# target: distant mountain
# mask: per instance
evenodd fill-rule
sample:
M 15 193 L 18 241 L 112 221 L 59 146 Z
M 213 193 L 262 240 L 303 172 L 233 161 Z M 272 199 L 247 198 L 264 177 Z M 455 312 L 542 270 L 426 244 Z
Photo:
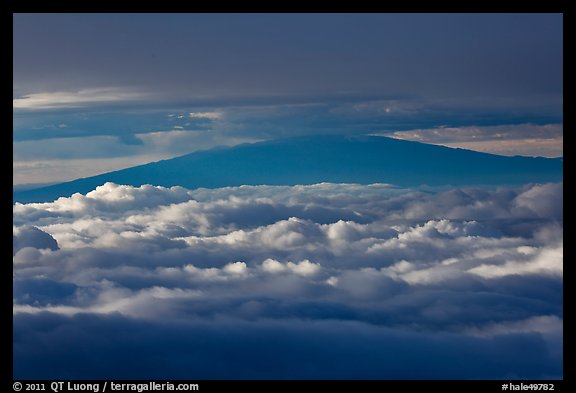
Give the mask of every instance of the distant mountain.
M 123 184 L 138 186 L 145 184 L 168 186 L 178 185 L 192 189 L 201 187 L 210 188 L 245 185 L 281 185 L 312 184 L 322 182 L 347 183 L 389 183 L 401 186 L 433 185 L 518 184 L 532 182 L 552 182 L 561 181 L 563 176 L 563 162 L 557 159 L 522 157 L 508 157 L 478 152 L 375 136 L 358 136 L 353 137 L 328 135 L 283 139 L 196 152 L 179 157 L 40 188 L 13 193 L 14 200 L 22 203 L 48 201 L 78 193 L 86 193 L 108 181 Z

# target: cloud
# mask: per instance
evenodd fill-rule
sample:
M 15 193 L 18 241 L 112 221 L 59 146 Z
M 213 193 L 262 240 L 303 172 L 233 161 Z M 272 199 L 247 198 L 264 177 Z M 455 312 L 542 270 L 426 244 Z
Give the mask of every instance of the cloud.
M 49 203 L 15 204 L 13 208 L 14 234 L 14 260 L 15 375 L 19 377 L 68 377 L 163 378 L 561 378 L 562 372 L 563 215 L 562 184 L 528 184 L 518 187 L 407 190 L 386 185 L 320 184 L 305 186 L 250 186 L 189 190 L 180 187 L 130 186 L 107 183 L 84 195 L 78 194 Z M 107 367 L 76 367 L 75 359 L 88 350 Z M 33 367 L 41 361 L 53 365 L 49 369 Z
M 438 144 L 450 147 L 461 148 L 503 155 L 517 155 L 559 157 L 563 155 L 563 124 L 552 124 L 538 125 L 529 123 L 525 124 L 484 126 L 442 127 L 427 129 L 419 129 L 404 131 L 398 131 L 385 135 L 395 138 L 426 143 Z
M 15 227 L 13 231 L 13 255 L 23 248 L 28 247 L 39 249 L 45 249 L 56 250 L 59 248 L 55 239 L 47 233 L 33 226 L 22 226 L 17 228 Z
M 117 157 L 97 158 L 53 159 L 36 159 L 31 156 L 22 161 L 14 161 L 13 166 L 13 181 L 15 185 L 19 184 L 34 183 L 57 183 L 95 175 L 138 165 L 142 165 L 154 161 L 171 158 L 170 154 L 163 153 Z M 39 151 L 42 142 L 38 142 L 36 147 L 32 151 Z
M 191 112 L 189 113 L 189 117 L 193 119 L 201 119 L 218 120 L 222 118 L 223 116 L 222 112 L 218 112 L 214 111 L 215 112 Z
M 13 109 L 44 109 L 67 108 L 76 108 L 96 104 L 110 103 L 132 101 L 141 101 L 150 95 L 138 92 L 122 90 L 118 88 L 108 87 L 92 88 L 75 91 L 67 91 L 47 92 L 33 93 L 17 98 L 13 99 Z
M 143 144 L 141 151 L 152 151 L 165 154 L 180 155 L 189 153 L 200 150 L 205 150 L 213 148 L 217 146 L 232 146 L 243 143 L 253 143 L 261 140 L 247 137 L 224 136 L 220 134 L 212 132 L 203 132 L 199 133 L 189 129 L 176 129 L 168 131 L 159 131 L 135 134 L 135 137 L 139 139 Z
M 538 251 L 536 255 L 527 262 L 519 262 L 511 261 L 498 266 L 482 264 L 469 270 L 470 272 L 487 278 L 498 277 L 508 275 L 531 274 L 548 275 L 546 274 L 562 276 L 563 270 L 563 247 L 548 248 Z M 534 254 L 535 250 L 528 248 L 520 248 L 518 252 L 529 254 Z
M 70 166 L 85 174 L 97 174 L 90 164 L 72 160 L 81 157 L 85 159 L 102 158 L 98 166 L 105 166 L 108 157 L 125 158 L 125 167 L 130 166 L 130 158 L 136 156 L 154 156 L 151 160 L 158 160 L 205 149 L 295 136 L 336 134 L 343 135 L 363 135 L 368 134 L 391 135 L 404 139 L 415 140 L 507 155 L 561 156 L 563 152 L 563 120 L 557 116 L 544 116 L 549 125 L 534 125 L 544 117 L 537 117 L 530 111 L 522 115 L 516 114 L 512 118 L 509 106 L 486 119 L 485 113 L 470 105 L 463 107 L 457 102 L 445 103 L 439 107 L 434 100 L 396 95 L 391 97 L 345 94 L 334 96 L 286 96 L 264 97 L 256 100 L 245 97 L 222 99 L 217 102 L 142 94 L 138 91 L 105 89 L 95 91 L 89 89 L 76 93 L 46 93 L 64 96 L 61 100 L 73 102 L 69 104 L 50 103 L 50 99 L 37 106 L 40 110 L 15 109 L 13 132 L 15 162 L 38 160 L 41 156 L 44 160 L 70 160 Z M 20 183 L 33 183 L 42 175 L 32 172 L 17 171 Z M 29 105 L 36 108 L 34 101 L 24 104 L 16 99 L 16 106 Z M 75 109 L 53 105 L 82 105 Z M 61 171 L 56 170 L 50 176 L 55 179 Z M 91 96 L 100 102 L 87 103 Z M 450 125 L 444 126 L 446 119 L 450 119 Z M 67 181 L 70 176 L 56 180 Z
M 547 124 L 543 125 L 529 124 L 516 124 L 512 125 L 478 126 L 452 127 L 442 127 L 431 129 L 421 129 L 397 132 L 392 135 L 405 139 L 426 142 L 468 142 L 472 140 L 520 140 L 529 138 L 542 139 L 553 139 L 563 137 L 563 128 L 562 124 Z
M 554 217 L 559 218 L 562 216 L 563 208 L 563 186 L 562 182 L 557 184 L 549 184 L 531 187 L 517 196 L 514 201 L 514 206 L 519 209 L 527 209 L 541 217 Z
M 321 268 L 319 264 L 310 262 L 309 260 L 304 260 L 297 263 L 292 262 L 282 263 L 270 258 L 263 261 L 261 268 L 266 272 L 274 274 L 278 273 L 287 272 L 291 272 L 303 276 L 312 276 L 319 272 Z
M 260 140 L 244 137 L 227 137 L 211 132 L 200 132 L 179 129 L 168 131 L 158 131 L 117 136 L 104 135 L 94 136 L 55 138 L 36 140 L 14 141 L 14 184 L 53 182 L 62 182 L 90 176 L 170 158 L 200 150 L 210 149 L 219 146 L 228 146 L 244 143 L 258 142 Z
M 38 141 L 20 141 L 14 142 L 15 156 L 15 160 L 28 160 L 26 159 L 45 160 L 56 159 L 60 160 L 104 158 L 129 157 L 142 152 L 145 149 L 137 144 L 143 142 L 139 139 L 135 142 L 126 143 L 128 136 L 121 136 L 119 137 L 103 135 L 99 136 L 54 138 Z
M 533 377 L 537 372 L 548 378 L 557 378 L 561 372 L 557 357 L 547 351 L 545 343 L 537 333 L 515 333 L 486 337 L 410 332 L 358 323 L 337 321 L 263 321 L 253 322 L 218 319 L 210 321 L 190 320 L 169 324 L 159 321 L 139 321 L 118 315 L 100 316 L 81 314 L 71 317 L 45 313 L 36 315 L 22 314 L 15 316 L 15 375 L 21 378 L 100 379 L 112 378 L 117 379 L 220 379 L 225 376 L 231 379 L 449 379 L 455 377 L 462 379 L 516 379 Z M 38 348 L 44 349 L 38 357 Z

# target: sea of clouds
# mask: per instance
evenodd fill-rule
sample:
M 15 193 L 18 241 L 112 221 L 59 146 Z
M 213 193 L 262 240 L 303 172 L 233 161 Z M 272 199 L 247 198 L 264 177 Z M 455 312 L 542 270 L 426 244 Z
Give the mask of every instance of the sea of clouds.
M 161 378 L 210 379 L 315 378 L 437 379 L 562 378 L 563 282 L 563 183 L 531 184 L 517 187 L 442 189 L 404 189 L 386 185 L 321 184 L 306 186 L 253 186 L 190 190 L 179 187 L 129 186 L 107 183 L 84 195 L 77 194 L 48 203 L 15 204 L 13 210 L 14 328 L 14 378 Z

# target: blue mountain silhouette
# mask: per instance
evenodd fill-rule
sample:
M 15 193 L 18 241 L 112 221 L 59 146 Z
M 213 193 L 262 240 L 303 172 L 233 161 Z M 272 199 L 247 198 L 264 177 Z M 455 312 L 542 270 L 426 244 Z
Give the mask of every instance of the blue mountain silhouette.
M 138 186 L 145 184 L 168 186 L 178 185 L 192 189 L 201 187 L 210 188 L 245 185 L 281 185 L 312 184 L 321 182 L 369 184 L 374 183 L 388 183 L 401 186 L 436 185 L 448 185 L 452 186 L 514 184 L 563 181 L 563 164 L 561 159 L 534 157 L 510 157 L 375 136 L 347 136 L 325 135 L 282 139 L 195 152 L 191 154 L 41 188 L 13 193 L 14 201 L 23 203 L 49 201 L 78 192 L 85 193 L 106 182 Z

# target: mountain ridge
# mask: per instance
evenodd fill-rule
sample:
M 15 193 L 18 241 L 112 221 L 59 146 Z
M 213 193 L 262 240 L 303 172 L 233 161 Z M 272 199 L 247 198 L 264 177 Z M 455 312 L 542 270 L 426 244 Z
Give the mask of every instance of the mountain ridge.
M 286 138 L 199 151 L 176 157 L 40 188 L 13 193 L 13 202 L 46 202 L 62 196 L 69 196 L 76 192 L 85 193 L 108 181 L 136 186 L 151 184 L 169 187 L 177 185 L 189 188 L 213 188 L 244 185 L 282 185 L 311 184 L 323 182 L 344 183 L 388 183 L 401 186 L 434 185 L 461 186 L 479 184 L 519 184 L 531 182 L 562 181 L 563 160 L 539 157 L 505 156 L 378 136 L 353 136 L 323 135 Z

